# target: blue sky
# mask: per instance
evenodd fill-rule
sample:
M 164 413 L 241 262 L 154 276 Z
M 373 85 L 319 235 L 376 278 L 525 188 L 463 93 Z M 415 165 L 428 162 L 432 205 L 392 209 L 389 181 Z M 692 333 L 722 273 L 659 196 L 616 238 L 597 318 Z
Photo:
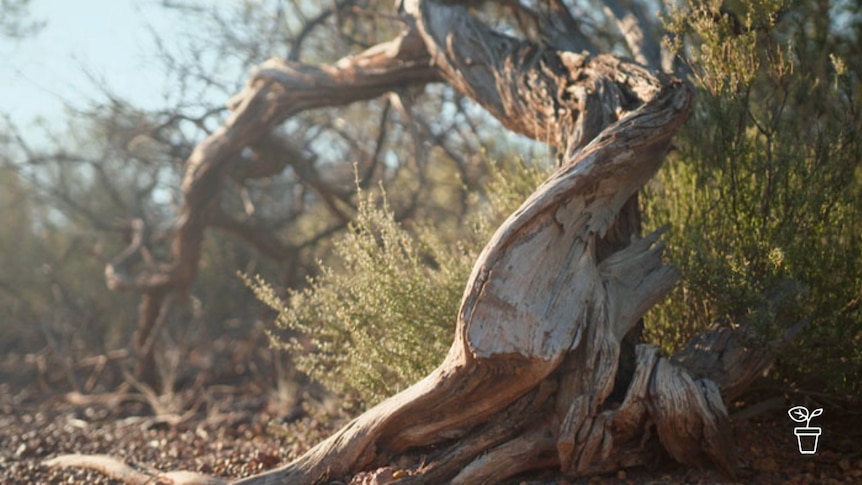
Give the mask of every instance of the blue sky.
M 166 88 L 165 76 L 155 58 L 155 46 L 149 28 L 155 30 L 166 39 L 179 38 L 185 28 L 177 18 L 158 6 L 158 0 L 31 0 L 31 18 L 46 23 L 45 27 L 35 36 L 16 41 L 0 39 L 0 112 L 10 115 L 15 122 L 25 126 L 37 116 L 55 123 L 63 119 L 63 101 L 79 105 L 84 101 L 101 97 L 95 83 L 102 80 L 112 91 L 144 108 L 158 107 Z
M 168 76 L 158 53 L 153 31 L 180 60 L 188 60 L 188 34 L 198 34 L 198 41 L 207 34 L 204 25 L 189 25 L 189 18 L 161 6 L 162 0 L 31 0 L 29 18 L 46 24 L 37 34 L 20 40 L 0 39 L 0 115 L 8 115 L 32 145 L 46 139 L 44 130 L 33 121 L 44 119 L 55 134 L 61 134 L 68 129 L 64 104 L 84 108 L 93 101 L 105 101 L 99 85 L 104 85 L 114 94 L 137 108 L 152 110 L 168 107 L 177 101 L 177 75 Z M 219 69 L 215 77 L 243 82 L 248 73 L 236 70 L 239 64 L 228 59 L 204 58 L 204 66 L 214 65 Z M 235 0 L 185 0 L 179 3 L 222 8 L 236 8 L 242 3 Z M 194 99 L 208 106 L 223 106 L 234 92 L 225 93 L 208 90 L 203 95 L 209 99 Z M 172 94 L 170 103 L 165 101 L 167 94 Z M 278 55 L 284 52 L 272 52 L 263 55 Z

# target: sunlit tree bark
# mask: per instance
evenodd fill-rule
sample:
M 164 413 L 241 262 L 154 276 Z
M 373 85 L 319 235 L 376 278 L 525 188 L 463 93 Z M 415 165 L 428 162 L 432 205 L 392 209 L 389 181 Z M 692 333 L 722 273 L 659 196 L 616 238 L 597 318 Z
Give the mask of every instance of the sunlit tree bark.
M 678 276 L 661 261 L 660 231 L 640 238 L 635 194 L 659 168 L 675 133 L 684 124 L 692 105 L 692 92 L 685 83 L 630 60 L 608 55 L 591 55 L 513 38 L 486 27 L 463 7 L 413 0 L 402 3 L 409 27 L 399 38 L 329 66 L 313 67 L 274 59 L 259 68 L 245 90 L 232 101 L 232 118 L 190 156 L 183 186 L 185 201 L 170 267 L 145 277 L 124 276 L 121 262 L 108 268 L 117 284 L 134 285 L 159 305 L 164 291 L 182 291 L 194 279 L 203 230 L 212 223 L 218 187 L 227 165 L 243 147 L 252 146 L 272 127 L 300 110 L 370 99 L 403 84 L 445 81 L 480 104 L 511 130 L 555 146 L 562 157 L 559 169 L 500 226 L 475 263 L 456 320 L 454 342 L 444 362 L 424 379 L 361 415 L 291 464 L 237 482 L 250 484 L 317 483 L 346 479 L 358 483 L 493 483 L 530 469 L 553 467 L 574 478 L 644 464 L 663 451 L 686 465 L 711 465 L 733 475 L 736 465 L 725 405 L 769 363 L 768 355 L 743 346 L 744 334 L 720 331 L 704 334 L 674 358 L 663 356 L 655 346 L 630 339 L 644 313 L 671 290 Z M 86 457 L 56 458 L 54 465 L 88 465 Z M 656 50 L 643 48 L 638 57 L 646 64 L 658 63 Z M 101 470 L 122 469 L 120 463 L 99 461 Z M 189 481 L 212 480 L 189 475 Z

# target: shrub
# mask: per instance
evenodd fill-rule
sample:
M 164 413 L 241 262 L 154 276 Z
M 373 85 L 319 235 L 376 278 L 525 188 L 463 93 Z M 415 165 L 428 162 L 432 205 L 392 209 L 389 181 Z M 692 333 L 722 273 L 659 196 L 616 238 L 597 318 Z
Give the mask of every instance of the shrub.
M 373 404 L 422 378 L 441 362 L 452 341 L 458 307 L 472 265 L 483 245 L 502 218 L 516 208 L 547 174 L 546 170 L 521 163 L 509 163 L 492 167 L 485 194 L 474 195 L 472 214 L 459 232 L 438 232 L 428 221 L 406 227 L 398 222 L 382 197 L 371 193 L 359 195 L 358 215 L 350 230 L 334 244 L 334 260 L 329 264 L 321 265 L 320 275 L 312 280 L 307 289 L 290 293 L 285 300 L 260 278 L 247 282 L 262 301 L 278 312 L 277 325 L 295 334 L 287 340 L 275 337 L 274 342 L 292 352 L 298 368 L 333 391 L 356 399 L 361 406 Z
M 672 297 L 653 311 L 648 318 L 648 338 L 660 341 L 669 352 L 715 321 L 728 326 L 750 321 L 767 336 L 773 336 L 789 325 L 806 319 L 807 329 L 779 359 L 777 369 L 782 377 L 830 392 L 860 393 L 862 389 L 862 314 L 859 309 L 862 292 L 862 209 L 860 202 L 862 146 L 859 112 L 859 66 L 843 62 L 839 44 L 831 40 L 838 36 L 813 3 L 795 2 L 792 9 L 780 2 L 762 0 L 735 11 L 719 10 L 716 3 L 673 13 L 668 24 L 692 71 L 691 80 L 698 92 L 698 104 L 688 124 L 676 139 L 678 146 L 644 197 L 645 220 L 651 227 L 671 222 L 668 257 L 680 268 L 685 279 Z

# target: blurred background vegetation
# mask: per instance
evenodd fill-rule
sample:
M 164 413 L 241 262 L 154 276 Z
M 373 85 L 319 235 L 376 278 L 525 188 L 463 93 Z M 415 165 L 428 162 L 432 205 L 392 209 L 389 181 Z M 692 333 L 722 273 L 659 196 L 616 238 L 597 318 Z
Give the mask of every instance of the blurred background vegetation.
M 228 228 L 208 232 L 201 270 L 191 295 L 162 328 L 164 352 L 184 376 L 217 368 L 218 341 L 246 341 L 265 349 L 264 330 L 289 353 L 300 370 L 363 407 L 415 381 L 442 360 L 451 341 L 457 307 L 473 260 L 494 229 L 554 167 L 554 155 L 545 147 L 509 133 L 473 103 L 441 84 L 340 108 L 306 112 L 290 120 L 275 134 L 301 148 L 310 169 L 290 165 L 268 177 L 239 181 L 226 189 L 222 204 L 296 250 L 281 252 L 252 246 Z M 772 374 L 778 388 L 856 398 L 862 397 L 862 96 L 862 8 L 853 2 L 759 0 L 752 2 L 685 2 L 664 12 L 665 25 L 699 101 L 662 170 L 641 198 L 646 230 L 669 223 L 667 258 L 683 276 L 675 292 L 647 316 L 647 338 L 671 352 L 707 326 L 752 324 L 768 337 L 801 320 L 809 325 L 780 356 Z M 123 378 L 119 370 L 94 380 L 85 359 L 127 348 L 136 322 L 138 298 L 105 289 L 104 265 L 128 243 L 132 218 L 144 219 L 155 232 L 168 234 L 177 209 L 182 164 L 195 145 L 228 116 L 223 106 L 204 102 L 215 93 L 223 99 L 240 90 L 251 68 L 272 55 L 313 63 L 330 62 L 392 37 L 400 26 L 387 17 L 367 14 L 391 9 L 390 2 L 365 1 L 361 9 L 262 0 L 224 8 L 194 8 L 165 2 L 165 10 L 195 23 L 197 35 L 188 35 L 182 59 L 162 49 L 160 61 L 178 89 L 161 110 L 143 110 L 100 85 L 100 98 L 69 105 L 67 123 L 42 127 L 37 143 L 23 121 L 3 117 L 0 128 L 0 354 L 5 369 L 26 368 L 25 378 L 38 377 L 48 386 L 89 392 L 114 388 Z M 27 24 L 27 32 L 5 27 L 0 35 L 38 35 L 37 23 L 0 17 L 0 25 Z M 231 69 L 212 69 L 213 57 L 230 64 Z M 66 369 L 60 378 L 49 376 L 48 367 Z

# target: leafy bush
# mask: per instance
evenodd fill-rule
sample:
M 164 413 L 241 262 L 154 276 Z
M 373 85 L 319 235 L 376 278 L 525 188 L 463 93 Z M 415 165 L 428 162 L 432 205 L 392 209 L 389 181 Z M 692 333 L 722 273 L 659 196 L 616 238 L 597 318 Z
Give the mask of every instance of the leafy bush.
M 831 392 L 862 393 L 862 310 L 862 206 L 860 202 L 862 146 L 858 61 L 834 39 L 852 32 L 838 32 L 813 2 L 781 2 L 762 0 L 731 10 L 716 3 L 674 12 L 668 24 L 692 71 L 691 79 L 698 92 L 698 104 L 688 124 L 676 139 L 678 146 L 644 197 L 645 221 L 653 227 L 670 222 L 674 230 L 668 235 L 669 257 L 680 269 L 685 279 L 671 298 L 649 314 L 648 338 L 661 342 L 670 351 L 713 322 L 733 325 L 749 321 L 770 337 L 797 321 L 809 321 L 807 329 L 780 358 L 777 368 L 783 377 Z
M 862 127 L 859 90 L 860 60 L 842 39 L 856 38 L 851 25 L 840 31 L 819 2 L 759 0 L 750 3 L 708 1 L 672 12 L 667 25 L 676 47 L 688 64 L 699 101 L 688 124 L 676 139 L 676 149 L 642 198 L 646 230 L 671 222 L 673 229 L 667 236 L 669 258 L 685 277 L 676 292 L 647 316 L 647 338 L 672 351 L 709 325 L 752 323 L 768 339 L 801 320 L 809 322 L 806 330 L 778 360 L 778 375 L 810 389 L 820 384 L 825 391 L 859 394 L 862 389 L 862 168 Z M 471 222 L 454 231 L 436 232 L 428 223 L 404 227 L 373 195 L 364 195 L 354 228 L 335 245 L 334 257 L 306 289 L 283 298 L 259 278 L 251 284 L 260 298 L 279 312 L 278 324 L 296 335 L 281 344 L 292 351 L 300 368 L 331 389 L 371 404 L 419 379 L 439 363 L 451 341 L 458 304 L 473 260 L 493 229 L 542 181 L 545 171 L 504 164 L 495 170 L 484 194 L 476 197 Z
M 472 213 L 460 231 L 442 233 L 429 224 L 415 224 L 410 228 L 398 223 L 382 197 L 361 193 L 358 214 L 349 232 L 335 242 L 333 263 L 322 266 L 320 275 L 311 281 L 308 289 L 291 293 L 286 299 L 280 298 L 275 290 L 259 277 L 247 282 L 261 300 L 278 312 L 277 325 L 295 334 L 286 341 L 275 336 L 274 341 L 292 352 L 299 369 L 337 393 L 355 397 L 361 404 L 373 404 L 422 378 L 441 362 L 452 341 L 456 314 L 469 273 L 482 246 L 498 223 L 518 206 L 547 175 L 546 170 L 521 163 L 510 163 L 492 167 L 485 194 L 474 196 Z

